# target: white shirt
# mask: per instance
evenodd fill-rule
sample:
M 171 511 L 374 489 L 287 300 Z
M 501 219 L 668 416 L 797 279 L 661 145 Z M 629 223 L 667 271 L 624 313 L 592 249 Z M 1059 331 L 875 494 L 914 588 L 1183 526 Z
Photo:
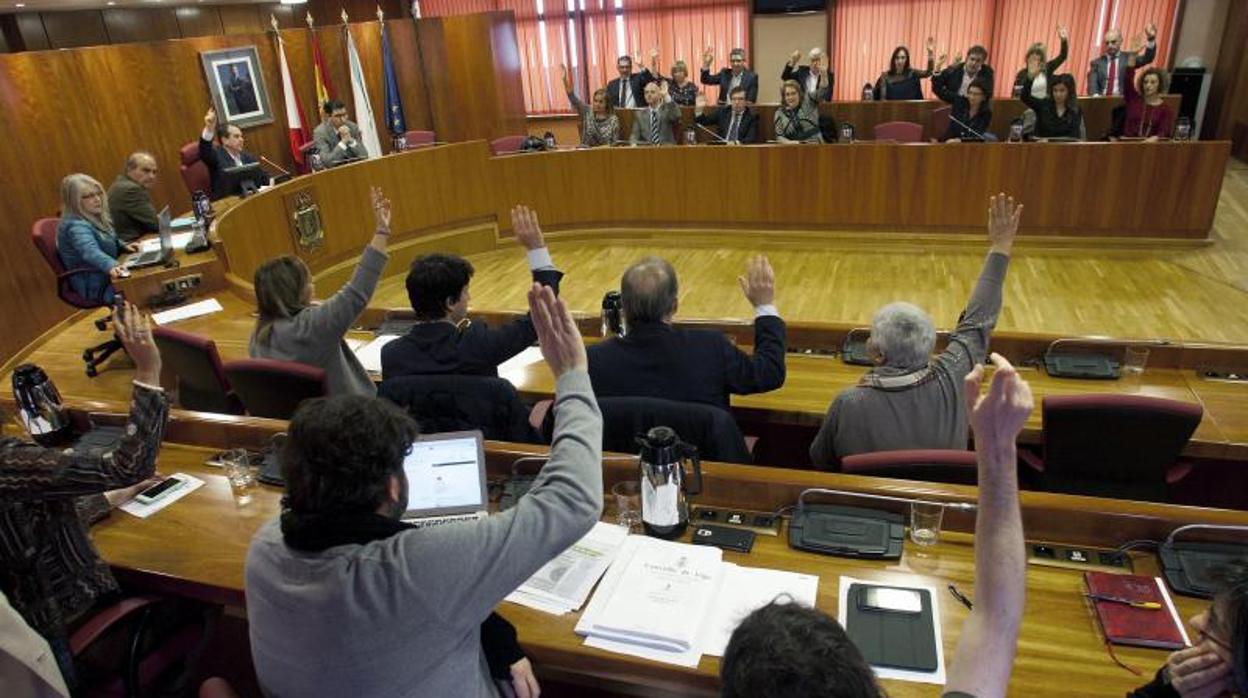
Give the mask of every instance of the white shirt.
M 806 91 L 811 94 L 814 95 L 818 87 L 820 75 L 811 69 L 807 79 Z
M 740 86 L 744 74 L 743 70 L 740 74 L 734 74 L 730 82 L 729 89 L 730 91 Z
M 1037 99 L 1045 99 L 1048 95 L 1047 77 L 1043 69 L 1033 80 L 1032 84 L 1031 95 Z
M 961 96 L 966 96 L 967 90 L 970 84 L 980 73 L 971 74 L 964 69 L 964 73 L 962 83 L 959 89 L 958 94 Z
M 638 108 L 635 97 L 631 88 L 631 78 L 627 79 L 621 79 L 621 88 L 625 96 L 620 101 L 620 106 L 627 108 Z

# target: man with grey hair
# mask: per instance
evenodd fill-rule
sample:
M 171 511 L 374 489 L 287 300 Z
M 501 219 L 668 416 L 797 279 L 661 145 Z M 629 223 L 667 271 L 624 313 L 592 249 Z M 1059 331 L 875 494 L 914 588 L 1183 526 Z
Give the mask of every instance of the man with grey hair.
M 718 104 L 727 105 L 732 90 L 738 87 L 745 89 L 747 102 L 753 104 L 757 102 L 758 88 L 758 79 L 756 73 L 746 68 L 746 55 L 743 49 L 735 48 L 730 52 L 729 59 L 730 66 L 712 74 L 711 69 L 715 54 L 713 47 L 707 47 L 703 56 L 703 63 L 700 75 L 700 82 L 704 85 L 720 85 Z
M 870 452 L 909 449 L 966 449 L 968 438 L 963 380 L 975 365 L 985 361 L 989 339 L 1001 309 L 1003 283 L 1023 206 L 1003 193 L 990 198 L 988 213 L 989 252 L 971 297 L 944 351 L 932 359 L 937 332 L 929 315 L 910 303 L 891 303 L 875 312 L 867 349 L 877 366 L 863 376 L 858 385 L 842 391 L 832 402 L 809 453 L 815 467 L 835 470 L 844 456 Z
M 754 309 L 755 342 L 752 357 L 739 349 L 724 335 L 716 331 L 672 327 L 672 319 L 678 308 L 678 283 L 675 271 L 665 259 L 648 256 L 627 269 L 620 283 L 625 336 L 597 343 L 588 349 L 590 378 L 599 397 L 648 397 L 709 404 L 728 409 L 730 394 L 746 394 L 770 391 L 783 385 L 785 377 L 785 325 L 774 305 L 774 272 L 764 255 L 749 260 L 746 274 L 737 278 L 743 293 Z
M 827 64 L 827 59 L 822 49 L 817 47 L 809 51 L 809 66 L 797 66 L 802 56 L 800 51 L 794 51 L 782 71 L 781 81 L 795 80 L 806 94 L 814 94 L 816 102 L 831 102 L 834 85 L 834 75 L 831 69 Z
M 145 235 L 157 232 L 159 228 L 158 217 L 149 192 L 157 177 L 158 167 L 154 158 L 149 152 L 139 151 L 131 154 L 127 159 L 122 173 L 110 186 L 107 193 L 107 201 L 116 234 L 122 241 L 131 242 Z

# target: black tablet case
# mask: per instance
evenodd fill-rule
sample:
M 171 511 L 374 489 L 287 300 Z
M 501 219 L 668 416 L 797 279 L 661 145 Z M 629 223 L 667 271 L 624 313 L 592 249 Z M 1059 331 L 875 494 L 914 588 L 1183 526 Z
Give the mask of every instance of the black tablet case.
M 851 584 L 847 596 L 846 633 L 859 649 L 868 663 L 874 666 L 925 672 L 935 672 L 938 666 L 931 591 L 924 589 L 915 589 L 922 599 L 922 611 L 916 614 L 864 610 L 860 608 L 860 597 L 869 587 L 881 585 Z

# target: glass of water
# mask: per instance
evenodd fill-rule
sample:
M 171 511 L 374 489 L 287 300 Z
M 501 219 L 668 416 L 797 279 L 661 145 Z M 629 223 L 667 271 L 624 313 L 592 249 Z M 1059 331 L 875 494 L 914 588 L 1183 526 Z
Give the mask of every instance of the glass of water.
M 1129 391 L 1134 392 L 1139 390 L 1142 382 L 1142 375 L 1146 366 L 1150 352 L 1148 347 L 1136 346 L 1128 346 L 1125 350 L 1125 358 L 1122 368 L 1122 377 Z
M 910 536 L 912 541 L 919 546 L 930 546 L 938 542 L 943 518 L 944 506 L 938 503 L 922 502 L 912 502 L 910 510 Z
M 248 505 L 252 500 L 252 493 L 257 485 L 258 467 L 254 466 L 247 451 L 241 448 L 228 450 L 222 454 L 221 459 L 226 476 L 229 482 L 236 505 L 240 507 Z
M 626 480 L 615 484 L 611 491 L 616 506 L 617 524 L 628 529 L 630 533 L 642 533 L 642 527 L 640 485 L 637 480 Z

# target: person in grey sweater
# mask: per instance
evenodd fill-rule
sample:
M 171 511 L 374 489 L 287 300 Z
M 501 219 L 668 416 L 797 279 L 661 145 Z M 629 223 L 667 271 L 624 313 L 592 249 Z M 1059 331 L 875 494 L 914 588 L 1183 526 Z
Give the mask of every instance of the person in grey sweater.
M 376 232 L 363 253 L 351 280 L 329 299 L 319 304 L 312 303 L 315 290 L 309 270 L 301 259 L 288 255 L 270 260 L 261 265 L 253 276 L 258 308 L 258 319 L 249 343 L 249 355 L 253 358 L 266 358 L 297 362 L 325 369 L 328 394 L 376 395 L 376 388 L 363 366 L 343 340 L 345 334 L 368 304 L 388 259 L 386 248 L 390 232 L 391 204 L 379 187 L 372 187 L 370 193 L 376 220 Z
M 875 312 L 867 349 L 878 366 L 863 376 L 858 385 L 844 390 L 833 400 L 809 452 L 812 463 L 820 469 L 839 469 L 840 459 L 852 454 L 903 449 L 965 449 L 969 440 L 962 382 L 973 366 L 985 361 L 989 339 L 1002 306 L 1002 287 L 1022 209 L 1012 198 L 1000 193 L 989 200 L 988 223 L 989 252 L 970 299 L 943 353 L 931 358 L 937 334 L 930 316 L 910 303 L 894 302 Z
M 267 696 L 325 696 L 493 698 L 499 694 L 483 657 L 480 626 L 504 597 L 591 529 L 602 510 L 601 440 L 603 422 L 588 378 L 585 348 L 567 306 L 548 288 L 535 284 L 528 297 L 543 356 L 556 378 L 555 427 L 549 459 L 531 489 L 512 509 L 479 520 L 422 528 L 410 527 L 397 520 L 407 508 L 407 483 L 402 464 L 416 427 L 403 412 L 379 399 L 344 396 L 309 400 L 293 418 L 283 457 L 288 502 L 280 520 L 263 525 L 251 543 L 244 569 L 252 654 L 259 681 Z M 536 682 L 514 685 L 519 696 L 536 695 Z M 349 408 L 360 415 L 355 419 L 329 413 Z

